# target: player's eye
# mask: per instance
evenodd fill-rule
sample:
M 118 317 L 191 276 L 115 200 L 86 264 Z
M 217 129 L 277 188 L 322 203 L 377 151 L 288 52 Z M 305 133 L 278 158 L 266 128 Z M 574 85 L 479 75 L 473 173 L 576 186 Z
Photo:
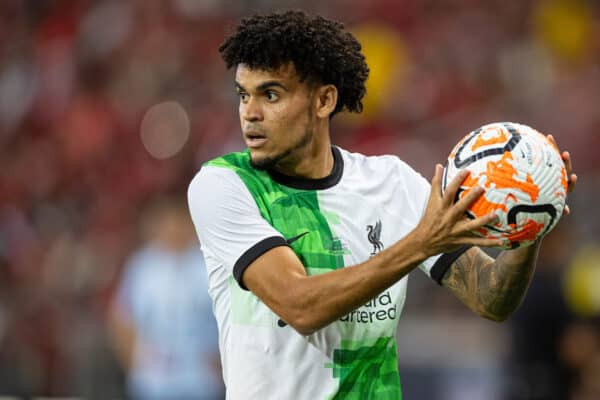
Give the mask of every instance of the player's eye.
M 267 91 L 265 94 L 265 96 L 268 102 L 276 102 L 279 98 L 278 94 L 276 92 L 272 91 Z
M 248 101 L 249 97 L 249 95 L 248 94 L 244 92 L 238 91 L 237 93 L 242 103 L 246 103 Z

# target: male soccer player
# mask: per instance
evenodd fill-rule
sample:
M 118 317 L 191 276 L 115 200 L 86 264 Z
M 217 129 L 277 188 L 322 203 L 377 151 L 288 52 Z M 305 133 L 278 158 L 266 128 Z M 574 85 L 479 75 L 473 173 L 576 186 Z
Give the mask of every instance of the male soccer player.
M 219 327 L 223 372 L 228 399 L 401 399 L 395 339 L 397 324 L 405 299 L 408 273 L 417 267 L 444 286 L 476 313 L 497 321 L 504 320 L 519 304 L 532 277 L 539 245 L 503 252 L 494 261 L 477 247 L 499 245 L 498 240 L 476 237 L 471 231 L 494 220 L 493 214 L 473 221 L 464 217 L 466 208 L 484 191 L 478 188 L 454 204 L 455 193 L 466 174 L 460 174 L 442 195 L 440 182 L 443 168 L 437 164 L 431 184 L 395 156 L 366 157 L 331 145 L 328 122 L 339 111 L 361 112 L 368 70 L 358 42 L 341 24 L 301 12 L 287 12 L 245 18 L 219 49 L 228 68 L 235 67 L 235 85 L 239 98 L 239 116 L 247 151 L 222 156 L 206 163 L 190 184 L 188 196 L 192 217 L 203 246 L 209 275 L 209 289 Z M 570 173 L 570 157 L 564 154 Z

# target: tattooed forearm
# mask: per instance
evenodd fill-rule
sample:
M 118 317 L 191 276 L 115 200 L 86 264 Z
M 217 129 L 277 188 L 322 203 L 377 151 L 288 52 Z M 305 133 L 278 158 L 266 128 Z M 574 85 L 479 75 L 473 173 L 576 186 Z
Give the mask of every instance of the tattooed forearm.
M 538 244 L 527 248 L 501 252 L 495 260 L 477 248 L 472 248 L 459 257 L 449 269 L 443 279 L 442 284 L 448 288 L 464 303 L 471 309 L 484 317 L 498 321 L 506 319 L 520 304 L 530 283 L 536 263 Z

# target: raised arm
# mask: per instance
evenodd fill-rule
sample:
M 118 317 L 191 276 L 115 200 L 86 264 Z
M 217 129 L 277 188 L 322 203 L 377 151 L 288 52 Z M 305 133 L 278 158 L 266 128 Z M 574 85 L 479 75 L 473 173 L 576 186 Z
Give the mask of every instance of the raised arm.
M 274 248 L 264 253 L 248 266 L 242 277 L 243 283 L 280 317 L 301 333 L 309 334 L 340 318 L 370 300 L 403 277 L 427 258 L 436 254 L 452 252 L 466 244 L 488 246 L 501 244 L 499 239 L 487 239 L 474 236 L 471 231 L 494 220 L 495 214 L 474 220 L 464 219 L 465 209 L 482 193 L 482 189 L 475 189 L 455 204 L 453 200 L 458 187 L 466 175 L 462 173 L 450 184 L 445 194 L 441 193 L 442 168 L 438 164 L 432 183 L 432 189 L 424 215 L 417 227 L 405 237 L 390 247 L 363 263 L 315 276 L 307 276 L 303 266 L 292 250 L 284 246 Z
M 245 271 L 243 277 L 243 283 L 284 321 L 303 334 L 309 334 L 344 316 L 353 310 L 363 305 L 407 274 L 427 258 L 425 254 L 417 250 L 419 246 L 411 236 L 407 237 L 363 263 L 318 275 L 308 276 L 301 262 L 291 248 L 283 246 L 273 248 L 256 259 Z
M 535 268 L 539 245 L 538 243 L 527 248 L 503 251 L 495 260 L 476 247 L 470 249 L 461 255 L 447 271 L 442 280 L 443 285 L 472 310 L 483 317 L 496 321 L 503 321 L 520 305 L 530 284 Z
M 495 260 L 478 248 L 471 248 L 458 258 L 446 272 L 441 283 L 447 288 L 468 307 L 483 317 L 497 321 L 503 321 L 520 305 L 532 279 L 541 242 L 539 241 L 530 247 L 512 250 L 507 250 L 500 253 Z M 573 173 L 571 158 L 569 152 L 562 152 L 562 157 L 566 166 L 569 185 L 569 192 L 573 190 L 577 180 L 577 175 Z M 569 215 L 570 209 L 566 204 L 564 213 Z M 554 142 L 553 137 L 548 137 Z

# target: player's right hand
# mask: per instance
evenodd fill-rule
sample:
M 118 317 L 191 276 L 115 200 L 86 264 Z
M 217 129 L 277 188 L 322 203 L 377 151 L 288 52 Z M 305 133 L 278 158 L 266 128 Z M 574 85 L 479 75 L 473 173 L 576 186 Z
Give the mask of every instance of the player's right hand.
M 461 184 L 468 175 L 468 171 L 460 171 L 447 187 L 446 191 L 442 193 L 442 180 L 443 168 L 441 164 L 436 164 L 434 175 L 431 182 L 431 190 L 428 202 L 423 217 L 413 232 L 418 238 L 423 251 L 428 256 L 451 252 L 464 245 L 474 245 L 486 247 L 499 246 L 503 244 L 503 239 L 477 237 L 473 231 L 485 225 L 495 222 L 497 216 L 492 213 L 476 219 L 468 219 L 465 213 L 469 206 L 484 193 L 484 189 L 480 187 L 475 187 L 455 203 L 456 194 Z

